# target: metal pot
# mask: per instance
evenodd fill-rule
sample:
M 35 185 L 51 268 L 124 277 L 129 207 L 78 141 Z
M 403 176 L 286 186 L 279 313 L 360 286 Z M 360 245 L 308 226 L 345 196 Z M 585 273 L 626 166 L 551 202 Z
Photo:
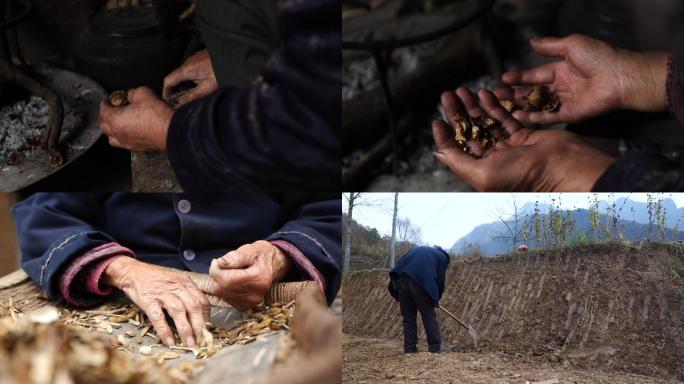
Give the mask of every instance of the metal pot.
M 89 26 L 83 32 L 77 44 L 75 55 L 75 66 L 78 71 L 96 80 L 110 91 L 117 89 L 128 89 L 143 85 L 150 87 L 157 93 L 161 91 L 163 78 L 174 69 L 180 65 L 188 36 L 180 27 L 172 28 L 161 24 L 156 15 L 155 9 L 138 6 L 99 11 L 93 16 Z

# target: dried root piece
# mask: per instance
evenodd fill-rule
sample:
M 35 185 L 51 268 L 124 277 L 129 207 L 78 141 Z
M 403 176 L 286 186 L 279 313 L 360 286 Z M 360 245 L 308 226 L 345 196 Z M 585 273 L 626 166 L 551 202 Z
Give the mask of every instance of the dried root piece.
M 471 125 L 468 119 L 462 118 L 454 122 L 455 139 L 459 145 L 465 145 L 465 143 L 471 135 L 470 130 Z
M 203 328 L 203 331 L 202 329 L 203 334 L 202 341 L 200 346 L 202 347 L 206 347 L 206 353 L 207 357 L 211 357 L 215 352 L 214 347 L 214 340 L 213 335 L 207 328 Z M 195 353 L 195 357 L 199 356 Z
M 481 148 L 485 150 L 496 145 L 496 141 L 491 133 L 492 129 L 501 129 L 500 123 L 488 117 L 468 117 L 466 118 L 461 118 L 453 122 L 455 136 L 455 140 L 464 152 L 471 153 L 470 149 L 467 144 L 468 141 L 476 141 L 480 142 Z
M 530 90 L 525 98 L 525 103 L 524 110 L 532 112 L 536 111 L 555 112 L 560 108 L 560 101 L 556 95 L 548 91 L 548 89 L 542 85 L 537 85 Z
M 140 311 L 139 307 L 135 306 L 132 306 L 130 310 L 126 313 L 122 315 L 110 316 L 108 320 L 115 323 L 125 322 L 135 317 Z
M 60 327 L 59 337 L 65 339 L 56 344 L 58 353 L 62 353 L 65 345 L 73 345 L 76 339 L 80 343 L 84 343 L 88 340 L 99 340 L 97 354 L 78 353 L 78 357 L 73 364 L 68 364 L 68 370 L 72 365 L 80 370 L 85 365 L 109 374 L 115 369 L 126 375 L 139 375 L 144 379 L 148 375 L 170 375 L 184 382 L 193 382 L 184 378 L 192 376 L 203 367 L 201 360 L 210 358 L 223 348 L 232 345 L 243 345 L 255 342 L 259 336 L 278 331 L 288 336 L 294 312 L 295 302 L 284 303 L 280 302 L 259 305 L 253 310 L 243 313 L 243 319 L 227 328 L 207 323 L 197 346 L 193 348 L 176 345 L 168 348 L 159 344 L 159 339 L 144 312 L 134 304 L 122 303 L 106 304 L 96 309 L 84 311 L 78 310 L 57 310 L 53 308 L 28 314 L 24 314 L 15 307 L 15 301 L 11 299 L 0 302 L 0 373 L 8 362 L 3 359 L 3 339 L 6 335 L 2 325 L 6 322 L 11 324 L 21 321 L 36 329 L 46 325 Z M 183 368 L 161 368 L 157 365 L 166 364 L 167 360 L 174 360 L 191 352 L 194 357 L 192 364 L 187 363 Z M 131 358 L 130 354 L 137 354 L 146 357 L 130 361 L 142 361 L 146 362 L 140 369 L 119 363 L 119 358 Z M 147 380 L 117 380 L 116 383 L 131 382 L 141 383 L 156 382 L 178 382 L 169 379 Z M 114 333 L 115 328 L 121 330 L 128 323 L 137 325 L 137 329 Z M 142 345 L 143 338 L 153 338 L 155 345 Z M 108 366 L 106 359 L 113 359 L 112 367 Z M 285 359 L 288 355 L 281 353 L 281 359 Z M 93 362 L 95 358 L 99 359 L 97 365 Z M 14 345 L 12 340 L 6 347 Z M 98 380 L 90 380 L 84 382 L 98 382 Z M 111 382 L 99 380 L 102 384 Z M 290 349 L 298 347 L 290 344 Z M 39 353 L 32 349 L 31 354 Z M 31 361 L 24 356 L 22 360 Z M 68 360 L 74 355 L 67 355 Z
M 513 111 L 515 107 L 515 104 L 510 100 L 500 100 L 500 102 L 501 106 L 509 112 L 509 113 Z
M 113 92 L 110 96 L 109 100 L 111 105 L 115 107 L 121 107 L 125 106 L 129 104 L 127 97 L 127 92 L 122 90 L 118 90 Z
M 135 338 L 136 338 L 136 342 L 137 344 L 141 344 L 142 343 L 142 339 L 148 332 L 151 328 L 151 325 L 147 325 L 143 327 Z

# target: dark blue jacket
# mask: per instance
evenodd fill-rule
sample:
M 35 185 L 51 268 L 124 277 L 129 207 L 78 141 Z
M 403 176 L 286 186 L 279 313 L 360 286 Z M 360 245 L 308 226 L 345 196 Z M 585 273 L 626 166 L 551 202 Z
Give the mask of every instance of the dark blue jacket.
M 420 246 L 414 248 L 404 255 L 389 274 L 392 280 L 402 275 L 407 275 L 416 283 L 424 289 L 432 299 L 435 307 L 439 305 L 439 302 L 444 291 L 446 271 L 450 261 L 449 256 L 445 251 L 434 247 Z M 388 290 L 393 297 L 398 301 L 398 296 L 396 288 L 391 280 Z
M 333 191 L 341 188 L 341 33 L 340 2 L 335 0 L 280 1 L 280 29 L 284 46 L 270 58 L 262 75 L 254 84 L 243 87 L 224 87 L 205 97 L 186 104 L 175 111 L 169 129 L 167 143 L 168 157 L 185 192 L 214 192 L 254 190 L 276 192 L 305 191 Z
M 271 195 L 256 193 L 236 193 L 195 198 L 180 194 L 114 194 L 105 196 L 73 193 L 36 194 L 17 204 L 13 207 L 22 257 L 22 267 L 33 280 L 38 283 L 52 300 L 64 302 L 58 287 L 61 273 L 76 257 L 97 246 L 114 241 L 133 250 L 140 261 L 207 274 L 212 260 L 242 245 L 263 239 L 268 240 L 282 239 L 296 246 L 326 278 L 327 285 L 325 293 L 329 302 L 333 300 L 340 286 L 341 230 L 341 201 L 339 195 L 313 195 L 309 194 Z M 196 256 L 190 261 L 182 256 L 185 250 L 193 250 Z M 298 271 L 294 271 L 290 278 L 301 278 Z

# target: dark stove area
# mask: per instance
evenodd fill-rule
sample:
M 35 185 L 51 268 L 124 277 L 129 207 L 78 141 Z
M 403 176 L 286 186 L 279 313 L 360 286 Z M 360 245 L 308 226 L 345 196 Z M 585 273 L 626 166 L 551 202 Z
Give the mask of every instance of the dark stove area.
M 100 102 L 113 90 L 147 86 L 160 95 L 164 76 L 180 65 L 187 56 L 201 46 L 192 17 L 194 2 L 187 0 L 153 0 L 110 1 L 76 0 L 59 1 L 39 0 L 0 0 L 0 119 L 6 119 L 5 131 L 0 130 L 0 144 L 7 143 L 5 161 L 0 161 L 0 191 L 58 191 L 84 190 L 107 191 L 137 189 L 132 169 L 135 165 L 130 152 L 112 147 L 100 133 L 98 126 L 98 110 Z M 11 120 L 10 113 L 16 114 L 29 104 L 46 103 L 48 108 L 33 118 Z

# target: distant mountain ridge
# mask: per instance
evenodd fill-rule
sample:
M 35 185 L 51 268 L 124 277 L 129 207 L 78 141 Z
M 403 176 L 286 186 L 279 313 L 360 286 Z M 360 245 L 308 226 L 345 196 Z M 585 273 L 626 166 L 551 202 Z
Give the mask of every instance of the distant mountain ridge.
M 513 248 L 510 239 L 499 238 L 507 232 L 506 227 L 502 222 L 493 222 L 475 227 L 471 232 L 456 241 L 451 248 L 451 252 L 457 254 L 467 253 L 476 250 L 485 256 L 492 256 L 503 253 L 511 252 Z M 613 204 L 615 212 L 619 211 L 619 218 L 618 225 L 625 240 L 633 241 L 646 239 L 649 233 L 649 216 L 647 204 L 620 197 Z M 679 228 L 684 228 L 684 220 L 682 216 L 683 209 L 677 207 L 673 199 L 664 199 L 662 204 L 667 222 L 666 240 L 672 240 L 675 236 L 673 229 L 677 224 Z M 575 222 L 574 231 L 570 234 L 570 238 L 589 237 L 593 235 L 589 210 L 581 208 L 572 210 L 565 210 L 564 212 L 572 211 Z M 610 204 L 602 200 L 599 204 L 600 219 L 604 226 L 611 218 L 606 215 Z M 535 203 L 526 203 L 519 210 L 519 215 L 534 215 Z M 545 218 L 552 207 L 547 204 L 539 204 L 538 207 L 541 218 Z M 684 232 L 678 231 L 678 239 L 684 239 Z M 532 248 L 536 245 L 531 241 L 527 244 Z
M 637 222 L 637 223 L 648 224 L 649 218 L 647 203 L 632 200 L 625 197 L 621 197 L 616 200 L 614 204 L 616 210 L 621 209 L 621 218 L 627 220 L 632 220 Z M 678 208 L 673 200 L 669 198 L 662 200 L 662 209 L 664 210 L 668 228 L 674 228 L 678 221 L 683 222 L 682 213 L 684 212 L 684 208 Z M 604 201 L 599 201 L 599 209 L 601 213 L 606 213 L 609 206 L 608 202 Z
M 643 224 L 648 224 L 649 220 L 649 216 L 647 203 L 632 200 L 626 197 L 620 197 L 611 204 L 607 201 L 603 200 L 599 201 L 599 212 L 607 215 L 610 205 L 614 206 L 615 211 L 619 211 L 620 218 L 629 221 L 633 221 Z M 684 224 L 684 207 L 679 209 L 673 199 L 667 198 L 662 200 L 662 209 L 664 209 L 668 228 L 674 228 L 678 220 Z M 535 203 L 527 202 L 518 210 L 522 214 L 534 214 Z M 553 207 L 549 204 L 545 203 L 539 203 L 538 206 L 540 213 L 545 214 L 549 212 Z

